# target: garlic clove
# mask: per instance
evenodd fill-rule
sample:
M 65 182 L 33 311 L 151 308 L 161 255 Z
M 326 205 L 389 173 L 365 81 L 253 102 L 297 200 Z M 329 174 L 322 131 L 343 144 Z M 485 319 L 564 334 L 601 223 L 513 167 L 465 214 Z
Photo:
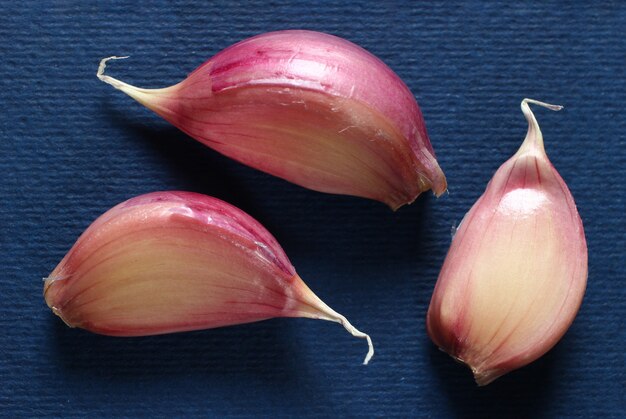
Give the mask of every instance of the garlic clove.
M 587 281 L 587 250 L 583 226 L 571 193 L 545 153 L 542 134 L 528 103 L 558 110 L 562 108 L 525 98 L 521 106 L 529 125 L 527 136 L 517 153 L 497 170 L 484 193 L 465 216 L 454 237 L 434 290 L 427 317 L 427 329 L 432 340 L 442 349 L 471 368 L 479 385 L 485 385 L 506 373 L 536 360 L 556 344 L 572 323 L 582 301 Z
M 432 188 L 437 197 L 447 189 L 445 177 L 435 158 L 420 109 L 409 89 L 393 71 L 372 54 L 344 39 L 313 31 L 282 31 L 263 34 L 240 42 L 220 52 L 175 86 L 161 89 L 143 89 L 132 86 L 104 74 L 106 59 L 101 61 L 98 78 L 124 92 L 197 140 L 225 155 L 245 164 L 313 190 L 364 197 L 384 202 L 393 209 L 414 201 L 420 193 Z
M 302 317 L 339 322 L 353 335 L 367 340 L 369 348 L 364 364 L 373 357 L 373 347 L 369 336 L 355 329 L 346 318 L 328 307 L 311 291 L 297 274 L 279 244 L 260 224 L 237 208 L 214 198 L 189 192 L 156 192 L 134 198 L 116 206 L 97 219 L 83 234 L 45 281 L 44 296 L 47 304 L 66 324 L 102 334 L 116 336 L 142 336 L 211 328 L 253 322 L 276 317 Z

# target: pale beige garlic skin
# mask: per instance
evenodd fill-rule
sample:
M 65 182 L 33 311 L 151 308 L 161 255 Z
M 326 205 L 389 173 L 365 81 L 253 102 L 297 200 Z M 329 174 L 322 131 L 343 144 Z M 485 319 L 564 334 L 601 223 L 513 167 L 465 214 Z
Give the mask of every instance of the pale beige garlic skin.
M 250 216 L 230 204 L 204 195 L 186 192 L 156 192 L 134 198 L 115 206 L 92 223 L 45 281 L 44 296 L 47 304 L 66 324 L 102 334 L 116 336 L 142 336 L 211 328 L 253 322 L 276 317 L 302 317 L 340 322 L 353 336 L 367 339 L 369 349 L 365 363 L 373 356 L 373 348 L 369 336 L 357 330 L 342 316 L 323 303 L 306 285 L 298 275 L 280 246 L 268 231 Z
M 102 61 L 98 74 L 99 79 L 121 90 L 195 139 L 221 153 L 247 165 L 316 191 L 357 196 L 384 202 L 393 209 L 414 201 L 420 193 L 430 189 L 438 196 L 447 190 L 446 179 L 436 160 L 419 106 L 410 90 L 392 70 L 375 56 L 349 41 L 323 33 L 301 30 L 289 30 L 262 34 L 242 41 L 220 52 L 175 86 L 159 89 L 137 88 L 104 74 L 106 59 Z
M 506 373 L 532 362 L 544 354 L 560 340 L 575 318 L 585 291 L 587 276 L 587 249 L 583 226 L 570 191 L 547 157 L 542 134 L 528 103 L 541 105 L 557 111 L 560 107 L 526 99 L 522 103 L 522 110 L 529 123 L 528 135 L 517 153 L 497 170 L 484 193 L 465 216 L 454 237 L 437 282 L 427 316 L 427 327 L 430 337 L 440 348 L 471 368 L 479 385 L 485 385 Z

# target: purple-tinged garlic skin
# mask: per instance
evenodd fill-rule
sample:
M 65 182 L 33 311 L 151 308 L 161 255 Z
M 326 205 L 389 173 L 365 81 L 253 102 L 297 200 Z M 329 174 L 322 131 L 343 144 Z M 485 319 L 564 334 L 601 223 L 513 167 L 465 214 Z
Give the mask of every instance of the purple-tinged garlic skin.
M 438 196 L 447 190 L 446 179 L 436 160 L 419 106 L 409 89 L 393 71 L 375 56 L 347 40 L 323 33 L 301 30 L 289 30 L 263 34 L 244 40 L 221 51 L 176 85 L 161 89 L 140 89 L 103 74 L 106 58 L 100 65 L 98 77 L 129 95 L 195 139 L 225 155 L 245 164 L 313 190 L 364 197 L 384 202 L 393 209 L 414 201 L 420 193 L 430 189 Z
M 498 169 L 483 194 L 466 215 L 457 230 L 437 281 L 427 316 L 427 330 L 433 342 L 450 355 L 470 367 L 478 384 L 485 385 L 506 373 L 534 361 L 553 347 L 565 333 L 573 321 L 582 302 L 587 280 L 587 248 L 582 222 L 569 189 L 546 155 L 539 126 L 528 104 L 536 104 L 558 111 L 561 107 L 526 99 L 522 103 L 522 110 L 529 123 L 526 139 L 516 154 Z
M 373 349 L 369 336 L 356 330 L 346 319 L 322 302 L 302 281 L 279 244 L 267 230 L 251 217 L 235 207 L 220 200 L 196 193 L 174 191 L 152 193 L 133 198 L 112 208 L 91 224 L 44 282 L 44 297 L 49 307 L 70 326 L 112 336 L 142 336 L 211 328 L 253 322 L 276 317 L 303 317 L 340 322 L 352 335 L 368 340 L 369 350 L 365 363 L 373 356 Z

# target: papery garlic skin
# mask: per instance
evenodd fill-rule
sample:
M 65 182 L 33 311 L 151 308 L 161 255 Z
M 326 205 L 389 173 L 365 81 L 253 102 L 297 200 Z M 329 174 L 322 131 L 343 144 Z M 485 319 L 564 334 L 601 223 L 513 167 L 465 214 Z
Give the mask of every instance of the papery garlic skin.
M 197 140 L 223 154 L 250 166 L 308 188 L 323 192 L 360 196 L 384 202 L 393 209 L 414 201 L 420 193 L 432 188 L 437 197 L 447 190 L 445 177 L 436 160 L 418 104 L 409 89 L 395 73 L 379 59 L 351 42 L 328 34 L 301 30 L 289 30 L 263 34 L 242 41 L 220 52 L 179 83 L 165 89 L 140 89 L 103 74 L 106 59 L 102 61 L 98 74 L 100 79 L 123 91 Z
M 525 98 L 522 109 L 529 123 L 528 135 L 518 152 L 498 169 L 484 193 L 465 216 L 454 237 L 437 282 L 427 316 L 427 329 L 432 340 L 442 349 L 471 368 L 479 385 L 485 385 L 506 373 L 536 360 L 556 344 L 572 323 L 579 308 L 585 291 L 587 276 L 587 249 L 583 226 L 571 193 L 545 153 L 542 134 L 528 103 L 538 104 L 556 110 L 561 108 Z
M 355 336 L 367 339 L 369 348 L 365 363 L 373 356 L 373 348 L 369 336 L 356 330 L 346 319 L 322 302 L 299 277 L 281 247 L 267 230 L 251 217 L 230 204 L 204 195 L 186 192 L 156 192 L 134 198 L 115 206 L 92 223 L 45 281 L 44 296 L 47 304 L 68 326 L 84 328 L 96 333 L 117 336 L 141 336 L 211 328 L 258 321 L 276 317 L 305 317 L 339 322 Z

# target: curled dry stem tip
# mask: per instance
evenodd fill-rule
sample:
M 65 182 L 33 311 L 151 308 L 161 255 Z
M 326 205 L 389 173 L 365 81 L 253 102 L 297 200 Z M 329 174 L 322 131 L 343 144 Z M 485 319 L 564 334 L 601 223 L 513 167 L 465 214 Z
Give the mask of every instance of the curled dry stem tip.
M 157 96 L 161 93 L 168 91 L 168 88 L 162 89 L 149 89 L 139 88 L 104 74 L 106 67 L 106 63 L 110 60 L 126 59 L 130 56 L 111 56 L 101 60 L 99 66 L 97 73 L 97 77 L 102 81 L 125 93 L 146 107 L 156 112 L 157 105 L 156 103 L 155 96 Z
M 301 279 L 297 274 L 295 277 L 301 287 L 301 299 L 297 317 L 304 317 L 329 321 L 339 323 L 353 336 L 362 339 L 366 339 L 368 346 L 368 351 L 364 360 L 363 365 L 367 365 L 375 353 L 372 341 L 369 335 L 360 331 L 349 322 L 346 317 L 334 310 L 315 295 Z
M 342 315 L 337 315 L 336 321 L 338 322 L 352 335 L 356 337 L 366 339 L 368 346 L 368 351 L 362 365 L 367 365 L 373 356 L 374 354 L 374 349 L 372 341 L 369 335 L 362 332 L 355 328 L 347 319 L 347 318 Z
M 129 56 L 113 56 L 102 59 L 100 62 L 97 73 L 97 77 L 102 81 L 113 86 L 114 87 L 121 90 L 128 85 L 114 78 L 104 74 L 106 68 L 106 64 L 109 60 L 113 60 L 124 59 L 129 58 Z
M 528 103 L 533 104 L 541 106 L 549 109 L 555 111 L 559 111 L 563 109 L 563 106 L 550 104 L 532 99 L 526 98 L 524 98 L 522 102 L 522 110 L 529 109 Z
M 538 123 L 529 105 L 530 104 L 541 106 L 554 111 L 560 111 L 564 107 L 560 105 L 555 105 L 527 98 L 524 98 L 521 103 L 521 109 L 528 123 L 528 132 L 524 142 L 520 148 L 519 152 L 523 152 L 535 148 L 541 150 L 541 152 L 545 154 L 542 134 Z

